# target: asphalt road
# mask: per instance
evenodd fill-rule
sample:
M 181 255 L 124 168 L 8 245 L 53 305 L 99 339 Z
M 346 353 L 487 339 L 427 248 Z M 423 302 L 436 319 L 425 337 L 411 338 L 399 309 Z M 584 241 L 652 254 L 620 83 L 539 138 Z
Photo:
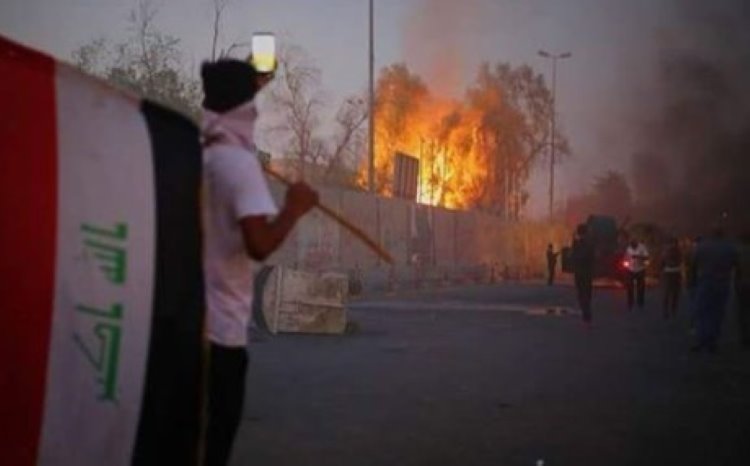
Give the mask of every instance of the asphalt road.
M 738 348 L 733 308 L 729 313 L 719 354 L 689 354 L 688 321 L 684 306 L 679 320 L 666 322 L 660 315 L 658 289 L 649 290 L 645 311 L 626 313 L 622 290 L 595 290 L 593 327 L 588 331 L 576 315 L 572 288 L 517 284 L 476 287 L 428 293 L 411 293 L 355 303 L 349 315 L 360 331 L 348 336 L 281 335 L 252 345 L 247 398 L 232 464 L 257 466 L 482 465 L 726 465 L 750 465 L 750 355 Z

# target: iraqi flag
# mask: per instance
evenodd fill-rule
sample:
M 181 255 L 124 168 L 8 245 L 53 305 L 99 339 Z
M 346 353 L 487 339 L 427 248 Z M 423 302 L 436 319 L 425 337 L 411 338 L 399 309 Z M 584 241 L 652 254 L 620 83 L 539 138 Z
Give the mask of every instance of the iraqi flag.
M 201 156 L 197 127 L 179 114 L 116 91 L 66 65 L 0 37 L 0 206 L 0 459 L 7 466 L 58 465 L 195 464 L 200 427 L 203 299 L 200 239 L 199 191 Z

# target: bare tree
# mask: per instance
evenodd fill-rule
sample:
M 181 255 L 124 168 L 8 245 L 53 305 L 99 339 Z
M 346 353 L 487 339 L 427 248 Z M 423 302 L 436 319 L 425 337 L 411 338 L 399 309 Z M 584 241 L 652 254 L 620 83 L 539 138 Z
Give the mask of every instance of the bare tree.
M 91 74 L 100 76 L 104 73 L 104 69 L 109 61 L 111 60 L 108 56 L 110 46 L 105 38 L 96 38 L 73 51 L 72 56 L 73 63 L 79 68 Z
M 361 97 L 349 97 L 343 102 L 336 115 L 337 130 L 331 141 L 332 148 L 325 161 L 326 167 L 326 180 L 332 183 L 354 186 L 354 173 L 361 157 L 365 151 L 367 144 L 364 124 L 369 115 L 368 109 L 365 99 Z
M 323 100 L 320 88 L 320 71 L 312 62 L 304 50 L 297 46 L 287 46 L 282 48 L 279 54 L 279 71 L 269 93 L 270 101 L 274 108 L 277 123 L 271 127 L 272 131 L 282 139 L 286 153 L 297 161 L 299 176 L 304 176 L 306 164 L 319 162 L 323 155 L 325 145 L 318 135 L 321 123 L 320 113 L 323 108 Z
M 211 54 L 211 61 L 230 56 L 238 49 L 242 48 L 249 47 L 250 43 L 246 41 L 235 40 L 227 48 L 220 48 L 220 41 L 222 34 L 222 18 L 226 8 L 227 8 L 233 0 L 211 0 L 213 11 Z
M 230 0 L 213 0 L 214 11 L 213 24 L 213 34 L 211 50 L 211 60 L 214 61 L 216 60 L 216 54 L 220 32 L 221 26 L 221 17 L 224 10 L 228 4 Z
M 155 25 L 155 21 L 158 11 L 149 0 L 141 0 L 128 17 L 128 30 L 130 34 L 124 41 L 113 44 L 106 40 L 100 38 L 83 45 L 73 52 L 73 61 L 82 70 L 101 77 L 120 87 L 125 88 L 161 103 L 194 116 L 198 114 L 199 86 L 197 81 L 189 76 L 183 65 L 179 39 L 159 31 Z

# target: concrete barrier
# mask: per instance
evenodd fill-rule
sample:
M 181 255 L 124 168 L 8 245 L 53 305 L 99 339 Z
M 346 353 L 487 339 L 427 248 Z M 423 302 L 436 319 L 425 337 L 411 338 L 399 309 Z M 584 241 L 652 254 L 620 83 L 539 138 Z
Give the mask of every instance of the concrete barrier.
M 263 280 L 264 283 L 256 283 L 256 292 L 260 291 L 262 298 L 256 305 L 262 305 L 260 311 L 270 332 L 275 334 L 280 332 L 299 333 L 343 334 L 347 324 L 345 303 L 348 297 L 348 276 L 338 273 L 313 273 L 277 266 L 270 269 L 270 273 L 261 273 L 256 277 L 256 281 Z

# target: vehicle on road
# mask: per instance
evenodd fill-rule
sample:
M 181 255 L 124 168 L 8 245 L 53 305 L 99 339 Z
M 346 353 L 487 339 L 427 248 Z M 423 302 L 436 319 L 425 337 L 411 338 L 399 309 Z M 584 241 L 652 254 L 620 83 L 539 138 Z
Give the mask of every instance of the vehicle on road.
M 594 268 L 594 279 L 601 278 L 624 282 L 627 266 L 625 259 L 625 244 L 623 240 L 627 221 L 619 226 L 614 217 L 603 215 L 590 215 L 586 221 L 587 233 L 594 243 L 596 260 Z M 571 257 L 572 247 L 568 246 L 562 249 L 562 271 L 568 273 L 573 273 L 573 267 Z

